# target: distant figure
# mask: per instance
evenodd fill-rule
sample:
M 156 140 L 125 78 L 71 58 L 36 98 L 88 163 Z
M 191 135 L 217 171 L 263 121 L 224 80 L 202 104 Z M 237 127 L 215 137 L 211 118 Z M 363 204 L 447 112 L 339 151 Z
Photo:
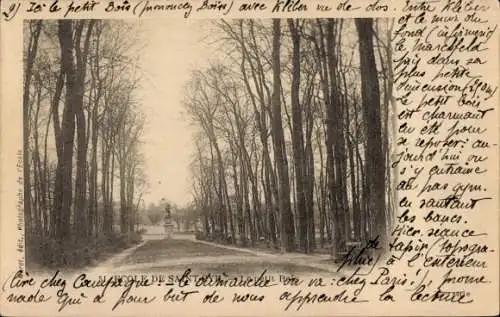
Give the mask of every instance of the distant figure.
M 165 229 L 165 234 L 166 232 L 167 237 L 171 237 L 171 236 L 173 232 L 173 227 L 171 212 L 171 208 L 169 204 L 168 203 L 165 207 L 164 225 Z

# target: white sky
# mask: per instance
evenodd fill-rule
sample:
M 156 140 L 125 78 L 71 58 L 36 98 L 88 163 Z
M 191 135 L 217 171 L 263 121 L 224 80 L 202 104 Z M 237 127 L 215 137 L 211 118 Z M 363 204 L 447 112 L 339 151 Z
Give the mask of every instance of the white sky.
M 143 197 L 146 203 L 157 202 L 162 198 L 166 199 L 182 206 L 192 200 L 189 166 L 194 148 L 191 135 L 193 129 L 188 126 L 188 121 L 182 118 L 183 109 L 181 104 L 183 87 L 190 77 L 191 69 L 204 66 L 214 51 L 204 38 L 210 21 L 200 21 L 187 19 L 169 20 L 143 20 L 141 26 L 141 37 L 147 41 L 147 45 L 142 51 L 140 65 L 147 77 L 138 93 L 147 121 L 143 139 L 144 143 L 142 147 L 146 162 L 146 174 L 150 185 L 149 192 Z

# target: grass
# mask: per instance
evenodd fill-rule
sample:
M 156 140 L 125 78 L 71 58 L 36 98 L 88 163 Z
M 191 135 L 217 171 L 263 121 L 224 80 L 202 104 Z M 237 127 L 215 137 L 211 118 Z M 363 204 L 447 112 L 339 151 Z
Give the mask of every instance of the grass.
M 210 256 L 217 256 L 238 255 L 253 256 L 249 253 L 226 249 L 195 242 L 177 239 L 164 239 L 160 240 L 152 240 L 135 250 L 133 254 L 124 259 L 124 263 L 143 263 L 187 257 Z
M 101 236 L 98 238 L 90 238 L 85 241 L 66 241 L 61 244 L 54 240 L 44 239 L 37 239 L 26 244 L 26 268 L 29 272 L 40 273 L 50 272 L 57 269 L 63 272 L 70 273 L 93 266 L 115 254 L 119 253 L 128 248 L 141 242 L 143 238 L 137 233 L 133 233 L 129 236 L 125 235 L 115 234 L 108 236 Z
M 209 239 L 202 233 L 198 233 L 199 236 L 196 236 L 197 240 L 206 241 L 218 244 L 225 245 L 233 246 L 250 250 L 264 252 L 272 254 L 277 254 L 281 253 L 280 246 L 274 245 L 268 241 L 256 241 L 252 244 L 249 239 L 246 246 L 241 246 L 240 244 L 236 244 L 228 243 L 224 241 Z M 331 254 L 331 248 L 328 244 L 321 247 L 318 242 L 312 253 L 317 254 Z M 296 251 L 297 252 L 303 252 L 298 245 Z M 319 240 L 319 235 L 318 233 L 315 240 Z M 238 242 L 239 237 L 235 238 Z
M 174 239 L 165 239 L 161 240 L 151 240 L 137 249 L 122 262 L 124 264 L 135 264 L 148 263 L 153 264 L 165 260 L 174 260 L 178 258 L 193 258 L 192 263 L 187 266 L 184 264 L 159 265 L 147 268 L 147 273 L 181 274 L 188 268 L 192 269 L 192 274 L 196 275 L 209 273 L 213 274 L 246 275 L 259 274 L 265 270 L 271 275 L 278 274 L 293 274 L 298 275 L 318 273 L 327 273 L 327 271 L 307 266 L 284 261 L 276 263 L 274 259 L 272 264 L 264 258 L 256 256 L 250 253 L 227 249 L 186 240 Z M 226 256 L 242 256 L 241 260 L 228 260 L 233 262 L 224 262 L 224 260 L 216 263 L 197 262 L 195 257 L 203 257 Z M 136 272 L 142 271 L 137 269 Z

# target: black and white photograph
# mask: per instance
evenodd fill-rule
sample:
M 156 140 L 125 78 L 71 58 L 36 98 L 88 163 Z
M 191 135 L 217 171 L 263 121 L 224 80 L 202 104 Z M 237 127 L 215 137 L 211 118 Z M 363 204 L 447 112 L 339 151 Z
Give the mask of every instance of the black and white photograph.
M 283 19 L 201 20 L 170 19 L 130 20 L 25 20 L 23 26 L 23 186 L 26 270 L 30 272 L 89 270 L 108 272 L 182 272 L 188 267 L 194 272 L 234 274 L 265 272 L 269 274 L 317 274 L 335 272 L 340 266 L 361 265 L 383 255 L 394 220 L 397 176 L 390 166 L 396 142 L 391 46 L 392 18 L 306 19 Z

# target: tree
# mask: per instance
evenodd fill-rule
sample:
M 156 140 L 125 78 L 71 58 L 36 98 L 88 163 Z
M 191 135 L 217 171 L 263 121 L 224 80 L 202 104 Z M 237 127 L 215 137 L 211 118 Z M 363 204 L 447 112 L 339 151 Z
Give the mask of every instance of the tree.
M 380 110 L 380 98 L 379 85 L 373 45 L 373 19 L 355 19 L 359 38 L 359 48 L 361 75 L 361 87 L 366 140 L 367 147 L 366 152 L 366 167 L 368 198 L 370 208 L 370 212 L 375 218 L 375 223 L 370 225 L 377 228 L 371 230 L 371 234 L 377 234 L 381 236 L 381 241 L 385 242 L 387 232 L 386 217 L 385 194 L 385 171 L 386 167 L 384 154 L 380 145 L 382 144 L 382 136 Z
M 289 252 L 295 250 L 295 232 L 293 222 L 293 215 L 291 211 L 290 200 L 290 190 L 288 170 L 288 163 L 285 151 L 284 136 L 281 118 L 281 95 L 280 97 L 281 85 L 280 49 L 281 41 L 281 24 L 279 19 L 273 19 L 273 48 L 272 60 L 273 84 L 272 107 L 272 120 L 274 147 L 274 151 L 277 167 L 279 183 L 278 187 L 280 211 L 281 215 L 281 232 L 282 250 Z
M 24 145 L 25 157 L 26 239 L 29 261 L 35 260 L 44 265 L 74 265 L 87 263 L 119 239 L 113 230 L 113 197 L 119 133 L 127 130 L 126 125 L 135 123 L 119 121 L 125 95 L 131 97 L 125 111 L 128 117 L 133 113 L 140 117 L 134 97 L 135 63 L 131 55 L 132 28 L 118 22 L 94 20 L 61 20 L 52 21 L 26 21 L 25 28 L 28 35 L 25 44 L 25 77 L 23 97 L 25 122 Z M 129 231 L 133 230 L 141 194 L 146 189 L 141 163 L 140 147 L 137 143 L 128 159 L 125 179 Z M 50 149 L 51 145 L 56 146 L 53 153 Z M 38 253 L 31 250 L 45 250 Z
M 61 142 L 58 146 L 62 148 L 62 156 L 58 158 L 56 174 L 55 201 L 54 219 L 55 229 L 54 233 L 56 241 L 61 244 L 71 240 L 70 221 L 70 213 L 72 206 L 72 191 L 73 185 L 72 176 L 75 122 L 74 106 L 78 102 L 76 94 L 77 90 L 77 75 L 74 60 L 73 21 L 61 20 L 58 22 L 59 30 L 59 40 L 61 51 L 61 63 L 62 71 L 65 75 L 66 89 L 63 117 L 61 125 Z
M 292 39 L 293 46 L 292 65 L 292 82 L 291 93 L 292 115 L 292 137 L 295 175 L 296 179 L 296 197 L 299 220 L 299 232 L 298 239 L 300 244 L 300 248 L 306 252 L 310 252 L 310 237 L 308 236 L 309 222 L 313 220 L 308 213 L 308 205 L 306 205 L 306 166 L 304 140 L 302 112 L 299 95 L 301 76 L 301 57 L 300 36 L 297 22 L 292 19 L 288 19 L 288 23 Z
M 152 225 L 158 225 L 163 218 L 164 214 L 163 210 L 162 210 L 161 206 L 157 206 L 153 204 L 152 204 L 148 207 L 147 212 L 147 213 L 149 220 L 150 220 Z
M 31 211 L 32 213 L 31 190 L 31 183 L 29 150 L 30 126 L 30 89 L 33 73 L 33 68 L 38 50 L 38 44 L 42 27 L 42 20 L 36 21 L 29 21 L 29 36 L 28 45 L 26 49 L 27 53 L 25 64 L 24 76 L 23 95 L 23 158 L 24 198 L 24 211 L 25 223 L 27 224 L 26 231 L 28 235 L 31 234 L 31 230 L 30 226 L 32 222 Z
M 281 21 L 240 20 L 216 22 L 212 36 L 225 54 L 225 58 L 211 62 L 209 66 L 196 70 L 187 86 L 185 106 L 191 121 L 198 128 L 196 138 L 197 151 L 193 161 L 193 191 L 194 205 L 203 221 L 203 227 L 208 240 L 220 233 L 228 243 L 236 233 L 238 243 L 276 247 L 280 244 L 283 251 L 298 250 L 311 253 L 316 247 L 316 227 L 319 232 L 319 245 L 321 249 L 328 248 L 334 256 L 343 256 L 354 242 L 359 243 L 366 239 L 375 225 L 371 222 L 369 181 L 374 179 L 374 168 L 367 151 L 368 143 L 375 146 L 364 127 L 371 124 L 370 132 L 377 129 L 366 115 L 366 107 L 361 91 L 366 88 L 361 85 L 365 68 L 356 61 L 360 51 L 356 44 L 342 39 L 357 33 L 355 21 L 327 19 L 307 20 L 287 18 L 287 28 L 281 28 Z M 387 126 L 382 125 L 385 132 L 380 135 L 378 152 L 387 155 Z M 378 102 L 380 112 L 387 114 L 387 93 L 384 88 L 384 103 Z M 381 76 L 370 77 L 370 81 L 386 81 L 386 68 L 382 67 Z M 379 54 L 382 65 L 387 54 Z M 384 37 L 388 34 L 380 31 L 377 36 Z M 389 179 L 391 174 L 387 173 L 381 177 Z M 383 120 L 379 114 L 378 123 Z

